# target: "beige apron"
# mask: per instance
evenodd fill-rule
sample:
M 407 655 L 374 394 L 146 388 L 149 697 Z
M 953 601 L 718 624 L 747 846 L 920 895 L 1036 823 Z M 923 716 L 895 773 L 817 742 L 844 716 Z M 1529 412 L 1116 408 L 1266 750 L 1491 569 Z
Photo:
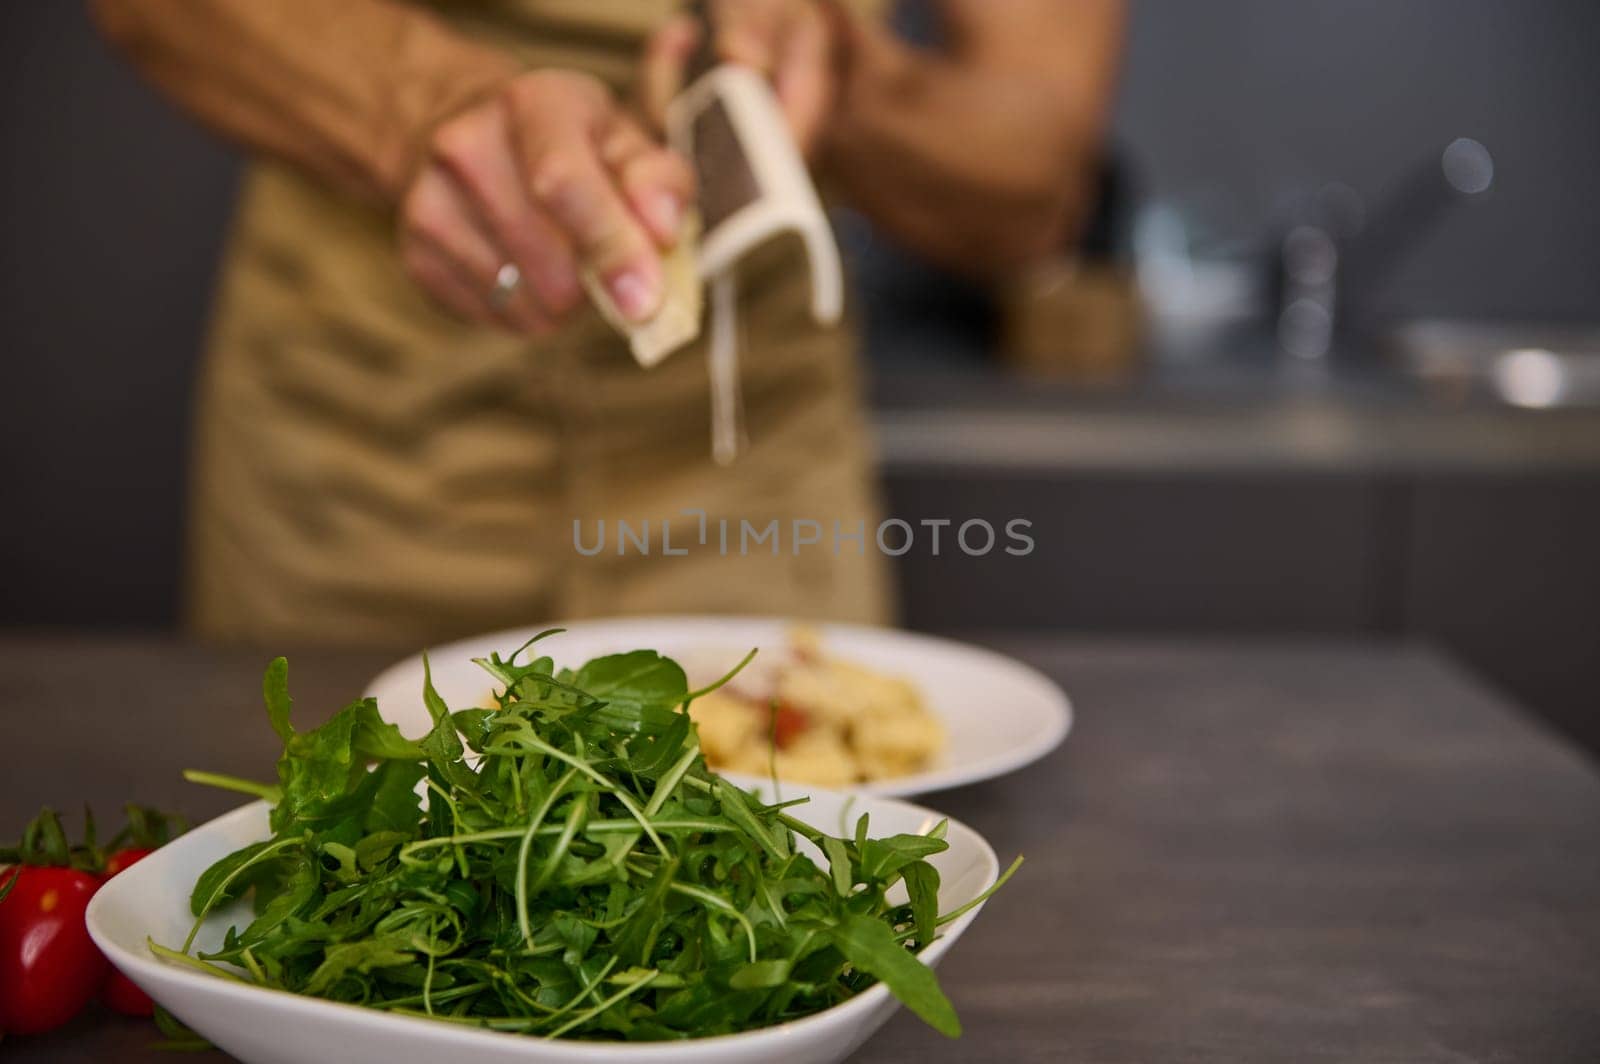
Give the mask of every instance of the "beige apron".
M 809 321 L 806 274 L 795 248 L 766 248 L 741 272 L 742 382 L 750 448 L 730 470 L 710 462 L 708 379 L 703 345 L 685 349 L 651 372 L 639 370 L 620 339 L 590 312 L 552 341 L 533 341 L 460 323 L 436 308 L 399 270 L 390 216 L 352 203 L 280 164 L 259 163 L 247 177 L 220 286 L 200 394 L 190 528 L 189 622 L 202 635 L 235 640 L 413 644 L 504 626 L 597 615 L 715 611 L 878 622 L 889 616 L 886 572 L 872 544 L 877 512 L 851 335 Z M 438 5 L 463 31 L 506 47 L 527 63 L 589 70 L 625 91 L 645 35 L 673 6 L 663 0 L 480 0 Z M 741 521 L 757 532 L 780 521 L 779 550 L 768 539 L 740 553 Z M 650 521 L 650 553 L 616 535 L 619 517 L 636 533 Z M 817 522 L 822 543 L 794 547 L 795 520 Z M 661 522 L 670 521 L 672 556 L 662 553 Z M 605 549 L 592 553 L 602 517 L 607 521 Z M 718 540 L 723 521 L 732 533 L 725 552 Z M 707 544 L 699 544 L 700 518 L 706 512 Z

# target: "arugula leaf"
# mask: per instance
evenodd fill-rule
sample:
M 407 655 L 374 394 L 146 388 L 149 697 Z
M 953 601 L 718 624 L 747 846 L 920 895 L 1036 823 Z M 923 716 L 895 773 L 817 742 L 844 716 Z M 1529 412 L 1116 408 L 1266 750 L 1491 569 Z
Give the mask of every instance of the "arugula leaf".
M 665 920 L 665 903 L 677 871 L 677 861 L 669 861 L 664 864 L 650 880 L 643 893 L 632 906 L 632 914 L 614 939 L 616 953 L 621 960 L 649 967 L 652 952 Z
M 686 712 L 675 712 L 671 724 L 657 735 L 649 739 L 640 751 L 631 757 L 630 766 L 633 772 L 642 778 L 655 779 L 670 768 L 682 753 L 688 741 L 692 728 L 692 720 Z
M 892 878 L 903 868 L 912 862 L 948 849 L 948 843 L 942 839 L 929 836 L 909 834 L 898 834 L 880 839 L 868 839 L 859 845 L 861 874 L 869 879 Z
M 159 1004 L 154 1004 L 153 1022 L 164 1037 L 163 1041 L 152 1043 L 150 1048 L 178 1052 L 195 1052 L 206 1051 L 213 1048 L 209 1042 L 185 1026 L 174 1016 Z
M 363 832 L 370 836 L 373 832 L 394 833 L 410 833 L 416 830 L 420 815 L 420 801 L 415 788 L 427 771 L 424 764 L 398 761 L 383 762 L 370 772 L 359 791 L 367 797 L 361 823 Z
M 284 859 L 285 870 L 280 871 L 272 893 L 264 902 L 255 919 L 240 936 L 240 941 L 246 945 L 265 941 L 293 915 L 315 899 L 320 892 L 321 880 L 316 865 L 304 854 L 294 854 Z
M 572 684 L 594 698 L 606 701 L 614 708 L 627 712 L 641 712 L 647 709 L 674 710 L 688 695 L 687 678 L 682 668 L 674 661 L 651 650 L 639 650 L 594 659 L 580 668 L 573 679 Z
M 373 798 L 374 785 L 368 781 L 367 763 L 372 760 L 417 761 L 425 755 L 420 745 L 404 739 L 396 726 L 381 719 L 374 699 L 363 699 L 346 706 L 324 725 L 310 732 L 295 733 L 286 741 L 284 753 L 277 765 L 282 798 L 272 813 L 272 826 L 279 831 L 299 825 L 321 828 L 360 812 L 361 805 Z
M 274 659 L 269 665 L 263 679 L 263 695 L 266 705 L 270 724 L 277 735 L 286 744 L 292 739 L 294 732 L 291 722 L 292 701 L 288 693 L 287 682 L 288 663 L 286 658 L 281 656 Z
M 842 898 L 849 897 L 852 891 L 854 880 L 851 861 L 846 845 L 842 840 L 829 836 L 823 836 L 822 847 L 829 862 L 832 881 L 838 895 Z
M 788 854 L 780 844 L 777 836 L 756 816 L 750 799 L 736 786 L 719 777 L 715 784 L 715 793 L 721 803 L 723 813 L 746 832 L 769 856 L 780 860 Z
M 333 988 L 340 980 L 353 973 L 367 973 L 375 969 L 412 964 L 415 958 L 411 952 L 397 948 L 393 941 L 382 938 L 336 945 L 328 949 L 324 959 L 306 982 L 304 992 L 313 995 L 324 993 Z
M 737 990 L 766 989 L 781 987 L 788 979 L 793 966 L 785 959 L 771 959 L 755 962 L 741 967 L 729 977 L 728 983 L 731 988 Z
M 937 932 L 938 920 L 938 892 L 941 879 L 936 868 L 928 862 L 919 860 L 906 865 L 902 870 L 902 876 L 908 892 L 913 914 L 917 940 L 920 947 L 925 947 L 933 942 Z
M 288 845 L 287 840 L 275 839 L 251 844 L 220 859 L 202 873 L 191 893 L 191 912 L 197 917 L 242 895 L 259 878 L 261 862 L 275 853 L 283 851 Z M 253 869 L 258 869 L 255 876 L 246 875 Z
M 853 966 L 883 981 L 900 1001 L 935 1029 L 950 1037 L 960 1037 L 961 1026 L 953 1007 L 940 988 L 932 970 L 905 949 L 897 940 L 892 930 L 882 921 L 868 916 L 851 915 L 829 932 L 830 939 Z

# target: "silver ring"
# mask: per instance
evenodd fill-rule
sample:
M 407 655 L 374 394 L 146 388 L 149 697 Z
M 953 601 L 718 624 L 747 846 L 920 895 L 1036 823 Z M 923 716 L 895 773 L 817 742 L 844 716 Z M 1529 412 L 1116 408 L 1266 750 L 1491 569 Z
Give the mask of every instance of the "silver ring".
M 522 278 L 519 268 L 513 263 L 508 262 L 500 266 L 496 274 L 493 287 L 490 294 L 490 303 L 497 310 L 505 309 L 520 286 Z

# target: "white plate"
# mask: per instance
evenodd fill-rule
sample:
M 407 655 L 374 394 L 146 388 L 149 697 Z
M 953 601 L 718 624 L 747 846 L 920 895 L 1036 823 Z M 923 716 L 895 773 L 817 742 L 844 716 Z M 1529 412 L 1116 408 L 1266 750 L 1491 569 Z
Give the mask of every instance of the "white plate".
M 995 652 L 955 641 L 884 628 L 843 625 L 809 625 L 820 633 L 827 654 L 910 679 L 947 730 L 945 750 L 925 771 L 852 788 L 856 793 L 901 796 L 937 791 L 1009 773 L 1048 754 L 1063 740 L 1071 724 L 1071 707 L 1062 689 L 1037 670 Z M 703 665 L 709 657 L 720 671 L 733 667 L 752 646 L 780 653 L 787 649 L 792 622 L 767 618 L 707 617 L 662 617 L 578 622 L 533 627 L 477 636 L 428 650 L 434 685 L 452 710 L 481 705 L 494 683 L 472 659 L 497 651 L 506 655 L 549 626 L 568 629 L 539 643 L 539 652 L 553 657 L 558 667 L 576 667 L 593 657 L 644 648 Z M 422 701 L 423 667 L 420 653 L 385 670 L 368 684 L 366 694 L 376 698 L 382 715 L 411 737 L 423 735 L 432 724 Z M 755 781 L 730 772 L 729 777 L 747 785 Z
M 196 878 L 214 861 L 240 847 L 268 837 L 266 805 L 258 802 L 231 812 L 179 838 L 108 882 L 93 898 L 87 912 L 88 931 L 113 964 L 190 1027 L 247 1064 L 436 1064 L 441 1061 L 607 1064 L 758 1064 L 778 1060 L 796 1064 L 829 1064 L 844 1059 L 887 1019 L 898 1003 L 880 984 L 837 1006 L 802 1020 L 741 1034 L 680 1042 L 622 1044 L 547 1040 L 404 1016 L 237 983 L 156 958 L 146 947 L 146 936 L 164 945 L 180 947 L 192 924 L 187 901 Z M 872 835 L 927 831 L 942 817 L 918 806 L 881 798 L 859 799 L 819 790 L 811 803 L 790 812 L 820 829 L 836 834 L 862 813 L 870 813 Z M 997 879 L 997 857 L 983 838 L 964 824 L 949 823 L 948 850 L 929 859 L 941 872 L 940 909 L 946 912 L 973 899 Z M 210 916 L 196 941 L 197 950 L 216 948 L 229 924 L 249 921 L 247 901 Z M 980 905 L 951 923 L 921 958 L 936 965 L 982 909 Z M 797 788 L 785 788 L 785 797 L 796 797 Z

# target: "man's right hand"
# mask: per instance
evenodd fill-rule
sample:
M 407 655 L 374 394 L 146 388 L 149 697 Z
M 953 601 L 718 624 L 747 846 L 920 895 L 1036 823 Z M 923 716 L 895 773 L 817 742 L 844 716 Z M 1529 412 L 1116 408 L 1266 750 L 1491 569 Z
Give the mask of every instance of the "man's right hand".
M 676 243 L 686 205 L 693 201 L 693 173 L 685 159 L 654 141 L 614 100 L 604 85 L 588 75 L 562 71 L 534 71 L 511 78 L 494 94 L 436 126 L 420 167 L 400 202 L 399 249 L 406 272 L 437 301 L 464 318 L 537 335 L 549 333 L 581 300 L 580 270 L 593 270 L 624 315 L 639 322 L 653 315 L 663 295 L 661 252 Z M 496 297 L 497 280 L 507 263 L 516 267 L 521 283 Z

